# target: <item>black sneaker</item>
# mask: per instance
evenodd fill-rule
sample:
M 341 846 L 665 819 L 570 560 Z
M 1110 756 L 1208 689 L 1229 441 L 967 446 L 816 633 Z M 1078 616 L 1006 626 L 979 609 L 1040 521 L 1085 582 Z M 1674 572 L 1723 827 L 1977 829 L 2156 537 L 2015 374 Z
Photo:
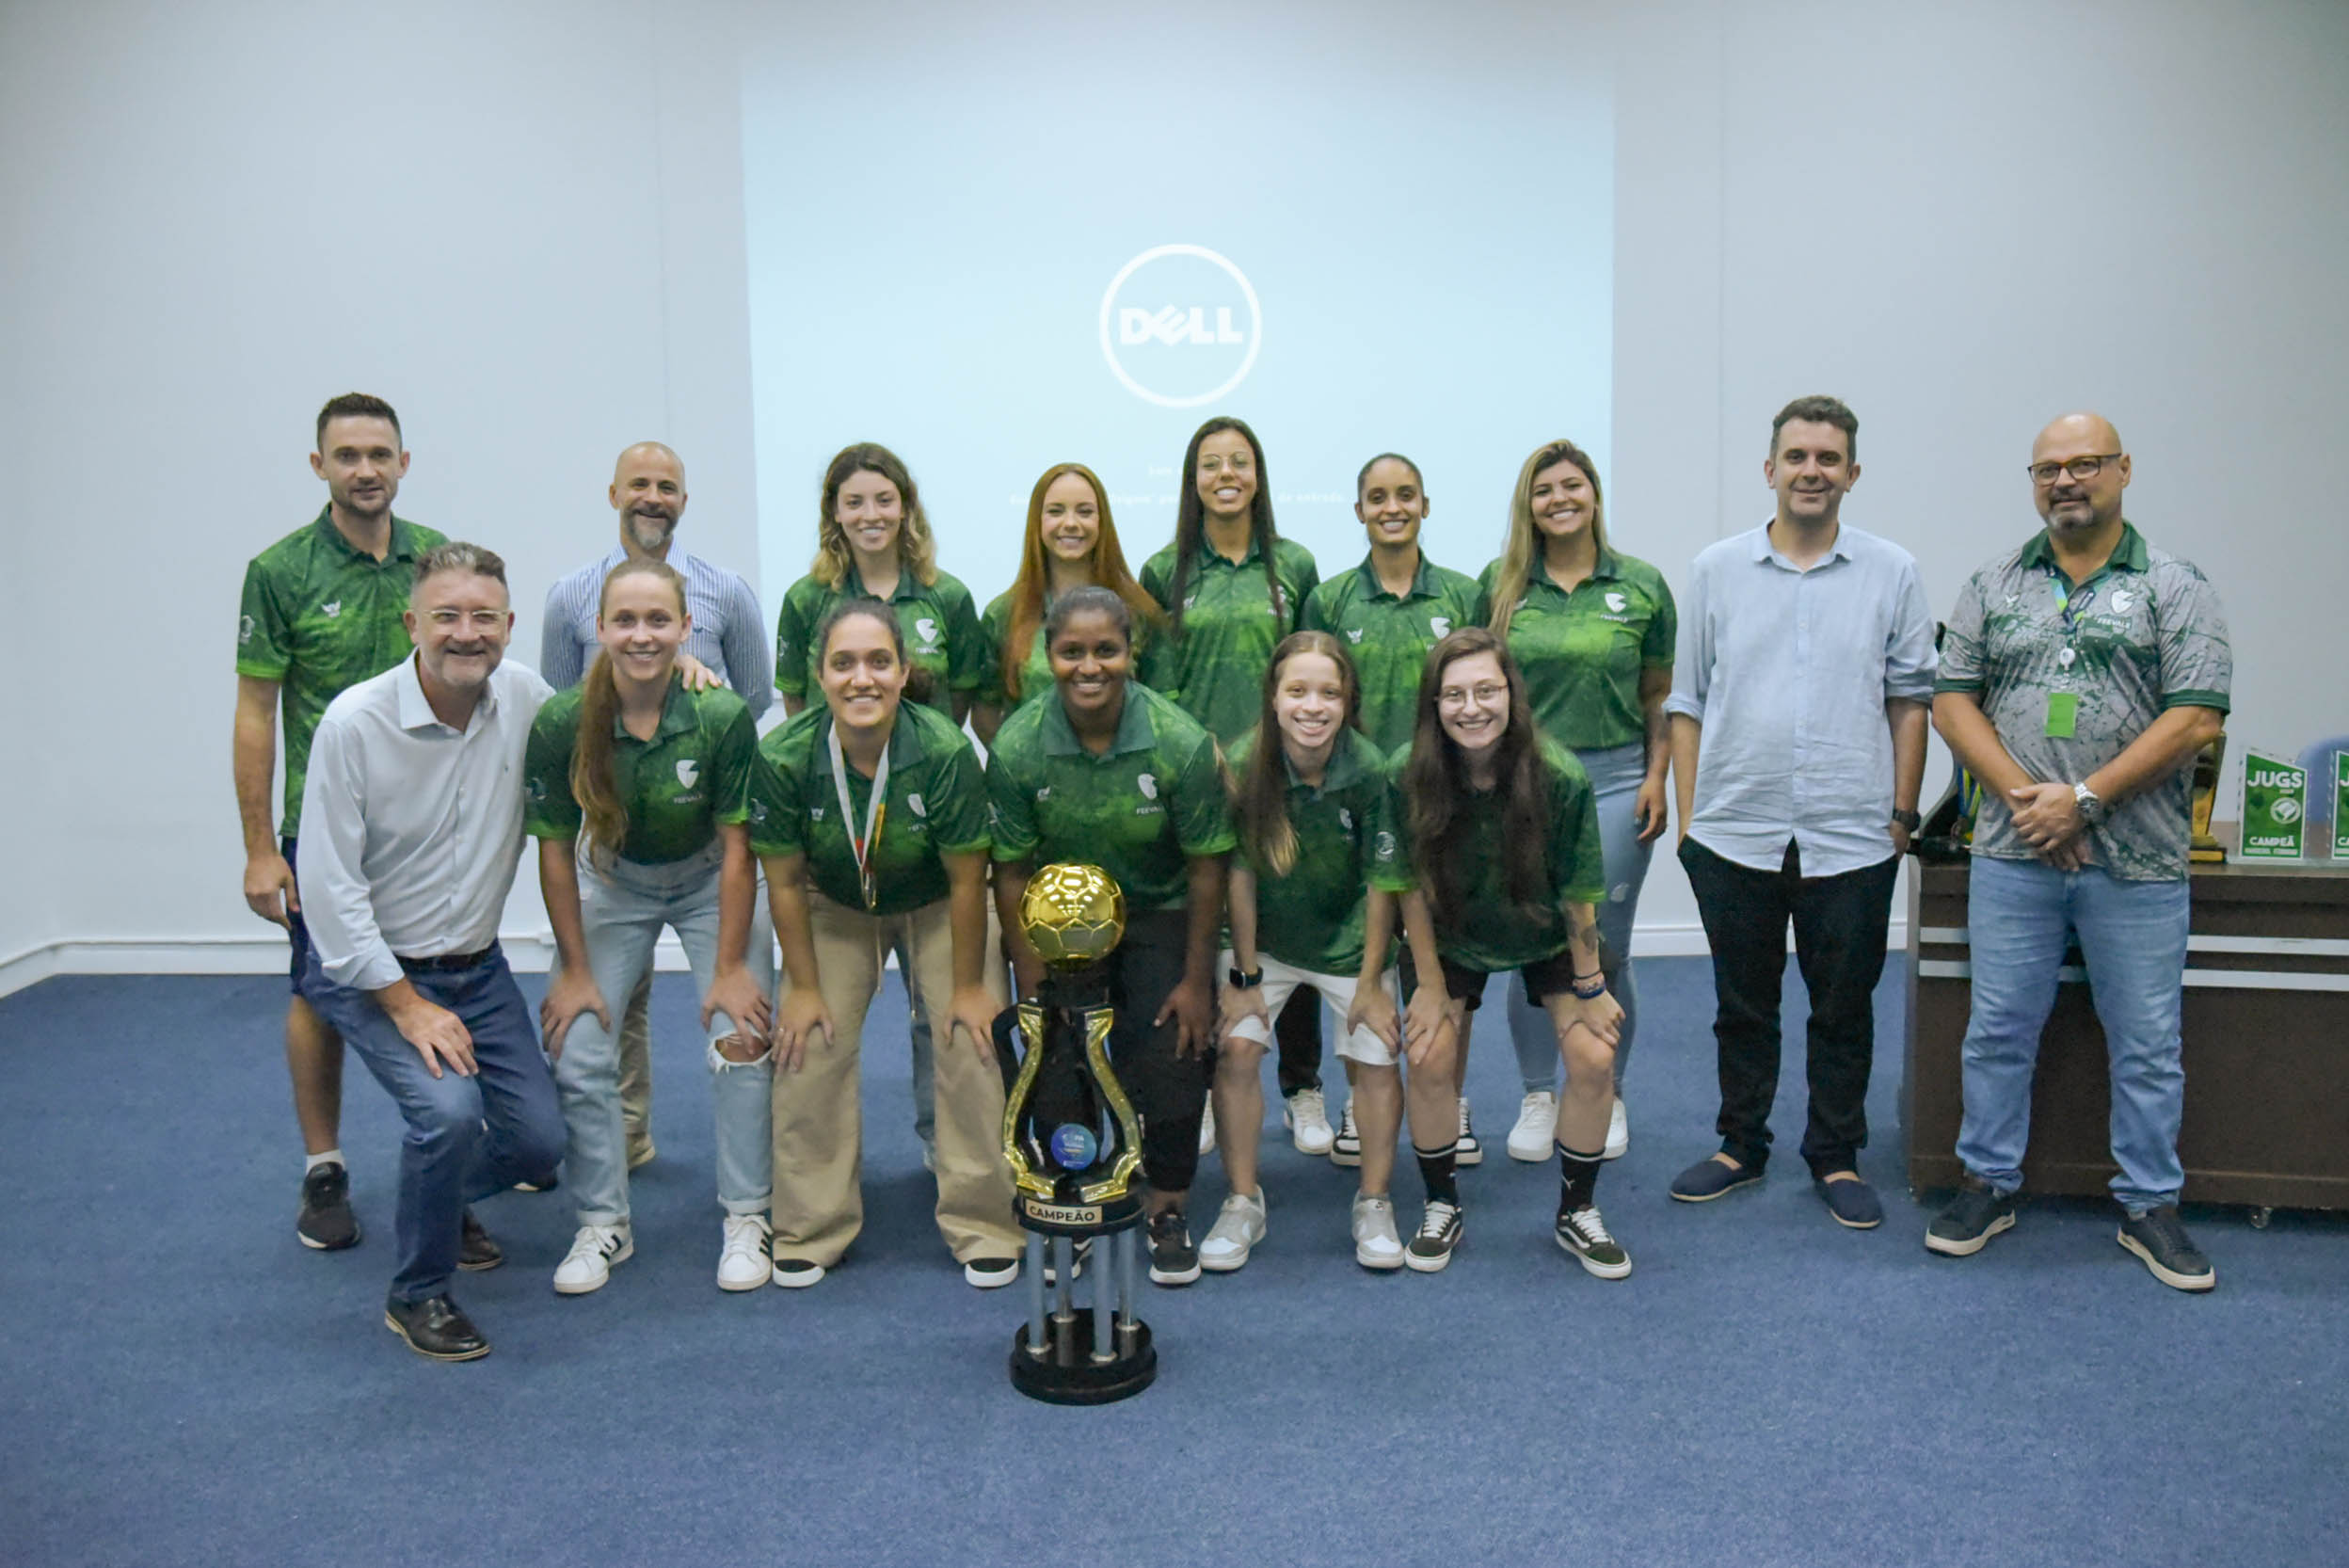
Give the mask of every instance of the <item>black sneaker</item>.
M 1181 1208 L 1171 1208 L 1152 1214 L 1147 1222 L 1150 1256 L 1149 1275 L 1153 1283 L 1166 1287 L 1180 1287 L 1195 1282 L 1201 1275 L 1200 1256 L 1188 1230 L 1186 1215 Z
M 1555 1234 L 1558 1245 L 1576 1257 L 1588 1272 L 1604 1279 L 1621 1279 L 1632 1272 L 1632 1263 L 1625 1249 L 1609 1233 L 1599 1209 L 1593 1205 L 1569 1211 L 1561 1209 L 1556 1218 Z
M 385 1323 L 417 1353 L 441 1361 L 466 1361 L 488 1354 L 490 1345 L 446 1293 L 414 1303 L 386 1300 Z
M 309 1170 L 302 1180 L 301 1204 L 296 1228 L 297 1240 L 312 1250 L 342 1250 L 357 1245 L 361 1236 L 348 1198 L 348 1177 L 344 1165 L 331 1161 Z
M 1351 1098 L 1344 1109 L 1341 1124 L 1334 1135 L 1329 1157 L 1334 1165 L 1350 1168 L 1358 1167 L 1361 1162 L 1361 1140 Z
M 468 1272 L 480 1272 L 496 1268 L 505 1260 L 502 1249 L 476 1219 L 471 1209 L 463 1210 L 458 1264 L 459 1269 Z
M 1969 1256 L 1980 1251 L 1992 1237 L 2014 1226 L 2016 1200 L 2014 1193 L 2002 1194 L 1970 1174 L 1950 1204 L 1930 1223 L 1925 1240 L 1929 1251 L 1951 1256 Z
M 1016 1256 L 975 1258 L 963 1267 L 967 1283 L 978 1288 L 994 1288 L 1007 1286 L 1016 1280 L 1020 1268 L 1020 1259 Z
M 1424 1272 L 1441 1272 L 1447 1266 L 1463 1234 L 1462 1213 L 1460 1205 L 1432 1197 L 1427 1202 L 1421 1227 L 1405 1247 L 1404 1261 L 1412 1271 Z
M 2125 1216 L 2117 1237 L 2119 1244 L 2141 1259 L 2154 1277 L 2171 1288 L 2184 1291 L 2208 1291 L 2215 1287 L 2214 1268 L 2188 1237 L 2175 1205 L 2165 1205 L 2134 1217 Z
M 819 1283 L 826 1274 L 824 1267 L 810 1260 L 798 1258 L 775 1258 L 772 1265 L 771 1277 L 775 1286 L 787 1288 L 805 1288 Z

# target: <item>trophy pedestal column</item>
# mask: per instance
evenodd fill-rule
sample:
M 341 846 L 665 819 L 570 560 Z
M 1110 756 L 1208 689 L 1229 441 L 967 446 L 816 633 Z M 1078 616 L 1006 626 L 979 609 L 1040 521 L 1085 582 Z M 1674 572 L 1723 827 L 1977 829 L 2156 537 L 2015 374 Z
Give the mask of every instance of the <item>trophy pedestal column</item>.
M 1139 1206 L 1113 1228 L 1081 1229 L 1037 1222 L 1023 1199 L 1019 1216 L 1029 1231 L 1026 1264 L 1031 1315 L 1017 1331 L 1010 1359 L 1011 1381 L 1019 1392 L 1040 1401 L 1072 1405 L 1110 1403 L 1141 1393 L 1156 1379 L 1157 1356 L 1149 1327 L 1132 1313 L 1140 1277 L 1141 1231 Z M 1077 1302 L 1075 1242 L 1079 1234 L 1097 1238 L 1083 1303 Z M 1056 1282 L 1048 1290 L 1044 1282 L 1047 1248 Z

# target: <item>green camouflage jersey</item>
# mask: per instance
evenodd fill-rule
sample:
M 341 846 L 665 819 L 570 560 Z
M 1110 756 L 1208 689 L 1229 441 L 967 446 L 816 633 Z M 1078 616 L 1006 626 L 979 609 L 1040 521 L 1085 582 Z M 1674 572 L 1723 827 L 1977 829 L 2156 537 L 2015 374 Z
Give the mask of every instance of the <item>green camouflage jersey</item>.
M 1560 589 L 1538 562 L 1511 618 L 1507 641 L 1524 674 L 1537 723 L 1548 737 L 1578 752 L 1611 748 L 1643 742 L 1647 729 L 1638 690 L 1643 670 L 1670 670 L 1674 658 L 1678 620 L 1672 596 L 1661 573 L 1644 561 L 1606 549 L 1590 576 L 1570 593 Z M 1489 624 L 1498 560 L 1479 574 L 1476 620 Z
M 991 601 L 980 618 L 987 655 L 976 698 L 1007 712 L 1028 699 L 1053 689 L 1054 680 L 1047 653 L 1041 619 L 1018 665 L 1018 689 L 1015 695 L 1007 689 L 1002 673 L 1002 654 L 1011 632 L 1013 596 L 1009 591 Z M 1154 636 L 1150 626 L 1137 618 L 1133 637 L 1133 677 L 1157 688 L 1162 677 L 1157 665 L 1163 640 Z
M 902 704 L 887 744 L 889 773 L 870 854 L 874 884 L 876 916 L 907 913 L 948 897 L 951 883 L 941 856 L 986 852 L 989 846 L 989 812 L 981 763 L 967 737 L 947 716 L 917 704 Z M 830 754 L 832 717 L 821 702 L 770 731 L 761 741 L 751 811 L 753 848 L 761 857 L 792 854 L 806 856 L 808 880 L 825 897 L 853 910 L 867 909 L 852 839 L 864 831 L 873 784 L 852 765 L 844 768 L 853 820 L 843 824 Z
M 393 518 L 387 555 L 381 562 L 352 547 L 334 525 L 329 509 L 250 560 L 243 585 L 235 669 L 240 676 L 280 682 L 285 764 L 280 836 L 296 838 L 309 753 L 319 717 L 344 689 L 394 667 L 414 647 L 404 624 L 416 562 L 444 537 L 438 532 Z
M 1252 538 L 1245 559 L 1236 564 L 1202 542 L 1187 587 L 1181 636 L 1171 636 L 1159 673 L 1161 690 L 1226 745 L 1255 725 L 1262 709 L 1262 682 L 1273 648 L 1297 626 L 1304 605 L 1318 582 L 1318 568 L 1307 549 L 1286 538 L 1274 541 L 1273 568 L 1281 589 L 1281 602 L 1274 604 L 1258 547 Z M 1151 557 L 1139 575 L 1140 584 L 1173 616 L 1177 611 L 1170 597 L 1178 557 L 1172 543 Z
M 1540 753 L 1550 780 L 1550 811 L 1543 849 L 1544 883 L 1551 896 L 1537 909 L 1513 903 L 1505 871 L 1510 859 L 1527 853 L 1529 846 L 1503 843 L 1499 793 L 1470 796 L 1463 832 L 1456 838 L 1458 860 L 1468 875 L 1454 878 L 1454 907 L 1431 907 L 1440 955 L 1457 966 L 1487 974 L 1515 969 L 1558 954 L 1570 945 L 1564 905 L 1599 903 L 1605 891 L 1604 865 L 1592 790 L 1582 765 L 1568 749 L 1543 735 Z M 1407 803 L 1400 792 L 1408 750 L 1396 753 L 1389 762 L 1390 811 L 1404 865 L 1412 864 Z
M 953 695 L 975 696 L 982 682 L 986 647 L 971 594 L 958 579 L 940 571 L 932 584 L 922 584 L 909 569 L 903 569 L 889 602 L 900 622 L 909 664 L 926 672 L 930 682 L 929 706 L 951 716 Z M 813 646 L 816 633 L 833 608 L 845 600 L 869 597 L 852 562 L 838 586 L 828 586 L 813 576 L 804 577 L 788 590 L 777 617 L 775 685 L 784 696 L 802 704 L 823 705 L 822 688 L 815 670 L 821 651 Z
M 1251 861 L 1255 875 L 1256 945 L 1259 952 L 1291 967 L 1323 974 L 1356 975 L 1363 962 L 1367 889 L 1374 888 L 1398 892 L 1410 890 L 1414 880 L 1402 860 L 1391 823 L 1384 752 L 1356 729 L 1342 729 L 1319 787 L 1301 783 L 1285 755 L 1280 761 L 1288 785 L 1286 808 L 1297 840 L 1296 860 L 1286 873 Z M 1258 737 L 1253 730 L 1235 746 L 1230 766 L 1236 778 L 1243 777 Z
M 1082 747 L 1059 699 L 1026 703 L 998 731 L 987 767 L 994 857 L 1000 862 L 1096 864 L 1121 885 L 1128 910 L 1181 909 L 1189 895 L 1187 857 L 1225 854 L 1235 841 L 1214 740 L 1169 699 L 1129 680 L 1118 729 L 1109 752 L 1097 757 Z
M 1382 587 L 1371 559 L 1318 585 L 1305 603 L 1300 629 L 1328 632 L 1345 643 L 1357 672 L 1361 695 L 1361 727 L 1384 754 L 1409 744 L 1416 719 L 1418 690 L 1428 650 L 1452 631 L 1479 622 L 1477 584 L 1462 574 L 1436 566 L 1421 552 L 1418 569 L 1407 593 L 1398 598 Z
M 2223 609 L 2213 588 L 2193 564 L 2149 546 L 2127 523 L 2106 565 L 2075 586 L 2060 572 L 2044 531 L 2019 550 L 1979 568 L 1964 584 L 1945 629 L 1936 690 L 1974 696 L 2009 756 L 2037 780 L 2078 783 L 2117 756 L 2168 709 L 2186 706 L 2229 711 L 2232 656 Z M 2105 824 L 2087 831 L 2090 859 L 2116 878 L 2134 881 L 2181 879 L 2188 873 L 2191 768 L 2180 768 L 2150 789 L 2114 805 Z M 2032 860 L 2036 854 L 2015 830 L 2008 803 L 1993 792 L 1984 794 L 1973 831 L 1973 853 L 1995 858 Z M 2049 722 L 2061 694 L 2069 694 L 2069 725 Z
M 724 687 L 692 693 L 673 675 L 656 733 L 650 741 L 638 741 L 614 715 L 612 761 L 617 795 L 626 809 L 627 828 L 616 856 L 634 864 L 674 864 L 708 848 L 720 825 L 746 822 L 757 745 L 756 726 L 741 697 Z M 584 685 L 552 696 L 537 712 L 524 758 L 525 831 L 540 840 L 571 840 L 581 835 L 583 816 L 569 777 L 581 722 Z

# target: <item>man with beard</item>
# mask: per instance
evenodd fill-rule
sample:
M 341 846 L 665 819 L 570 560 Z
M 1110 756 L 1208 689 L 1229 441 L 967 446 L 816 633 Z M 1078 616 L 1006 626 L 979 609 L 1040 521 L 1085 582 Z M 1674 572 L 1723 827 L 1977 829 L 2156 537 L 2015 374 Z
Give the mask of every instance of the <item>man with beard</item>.
M 447 1291 L 455 1270 L 491 1268 L 503 1257 L 464 1205 L 508 1186 L 549 1181 L 564 1151 L 567 1130 L 532 1016 L 497 943 L 498 923 L 515 875 L 524 829 L 523 759 L 534 718 L 551 692 L 531 669 L 502 662 L 513 619 L 502 559 L 476 545 L 439 544 L 420 559 L 405 621 L 414 656 L 338 696 L 317 724 L 303 797 L 307 830 L 298 880 L 312 935 L 299 992 L 365 1063 L 405 1118 L 396 1231 L 399 1260 L 385 1307 L 386 1323 L 421 1355 L 453 1362 L 485 1355 L 489 1346 Z
M 607 498 L 619 518 L 619 543 L 603 556 L 558 581 L 550 591 L 543 616 L 541 674 L 558 692 L 578 683 L 598 648 L 597 623 L 604 578 L 625 559 L 662 560 L 684 576 L 691 630 L 678 663 L 690 687 L 727 683 L 743 698 L 755 721 L 764 712 L 775 696 L 772 649 L 757 596 L 741 576 L 702 560 L 673 542 L 687 502 L 685 475 L 679 455 L 663 443 L 644 440 L 626 448 L 618 457 Z M 648 1128 L 650 1091 L 647 1018 L 650 975 L 628 999 L 619 1047 L 620 1086 L 630 1169 L 655 1158 Z
M 285 1021 L 286 1054 L 297 1120 L 308 1152 L 296 1234 L 304 1246 L 324 1252 L 354 1246 L 360 1240 L 339 1134 L 344 1043 L 298 994 L 309 944 L 295 872 L 306 768 L 319 718 L 340 692 L 399 663 L 411 647 L 403 621 L 417 560 L 443 536 L 394 516 L 391 507 L 409 463 L 395 410 L 380 398 L 353 392 L 329 400 L 318 414 L 311 468 L 328 486 L 330 499 L 319 516 L 251 560 L 244 583 L 235 664 L 239 681 L 232 746 L 234 783 L 247 857 L 243 894 L 253 913 L 289 931 L 294 988 Z M 286 767 L 282 817 L 273 828 L 268 807 L 281 707 Z

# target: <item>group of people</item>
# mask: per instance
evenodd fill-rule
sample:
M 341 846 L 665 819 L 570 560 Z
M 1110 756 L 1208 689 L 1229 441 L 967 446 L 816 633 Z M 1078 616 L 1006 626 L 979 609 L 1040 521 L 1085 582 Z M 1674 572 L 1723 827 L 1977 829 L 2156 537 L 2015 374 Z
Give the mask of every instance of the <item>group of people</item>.
M 652 1159 L 646 1010 L 655 940 L 674 929 L 695 971 L 712 1083 L 721 1288 L 815 1286 L 860 1232 L 858 1076 L 864 1019 L 893 953 L 908 996 L 918 1117 L 942 1236 L 974 1287 L 1007 1285 L 1020 1270 L 992 1026 L 1044 973 L 1016 916 L 1030 876 L 1055 861 L 1095 863 L 1123 888 L 1128 923 L 1110 967 L 1112 1061 L 1142 1118 L 1150 1276 L 1167 1287 L 1242 1267 L 1268 1232 L 1259 1148 L 1269 1053 L 1297 1147 L 1359 1168 L 1350 1232 L 1366 1269 L 1444 1270 L 1465 1233 L 1458 1170 L 1483 1158 L 1462 1087 L 1470 1017 L 1498 973 L 1524 1092 L 1507 1152 L 1559 1167 L 1557 1243 L 1600 1279 L 1632 1272 L 1594 1192 L 1630 1135 L 1621 1083 L 1638 1019 L 1630 936 L 1653 846 L 1674 818 L 1716 972 L 1720 1145 L 1673 1178 L 1673 1198 L 1708 1203 L 1762 1179 L 1770 1153 L 1787 927 L 1809 991 L 1807 1165 L 1832 1219 L 1866 1230 L 1884 1211 L 1859 1166 L 1891 895 L 1917 815 L 1929 715 L 1985 790 L 1973 835 L 1974 1015 L 1964 1048 L 1966 1184 L 1926 1233 L 1934 1252 L 1966 1256 L 2014 1222 L 2034 1055 L 2069 936 L 2083 944 L 2112 1051 L 2119 1239 L 2168 1285 L 2207 1289 L 2215 1276 L 2178 1221 L 2179 1000 L 2185 936 L 2186 762 L 2224 720 L 2230 666 L 2217 600 L 2195 568 L 2149 546 L 2120 514 L 2130 460 L 2102 419 L 2069 415 L 2039 433 L 2029 473 L 2045 529 L 1970 579 L 1940 645 L 1913 557 L 1839 518 L 1859 472 L 1855 416 L 1835 398 L 1798 398 L 1774 420 L 1764 469 L 1773 517 L 1701 552 L 1677 600 L 1663 573 L 1610 542 L 1597 465 L 1570 440 L 1545 442 L 1521 466 L 1501 553 L 1472 580 L 1423 552 L 1430 489 L 1409 457 L 1381 454 L 1356 478 L 1367 554 L 1331 579 L 1276 529 L 1262 442 L 1240 420 L 1211 418 L 1190 440 L 1173 541 L 1132 572 L 1096 475 L 1066 462 L 1034 484 L 1015 583 L 984 609 L 947 572 L 906 465 L 872 443 L 842 450 L 823 474 L 813 568 L 786 593 L 771 646 L 751 588 L 682 548 L 683 464 L 658 442 L 621 453 L 609 491 L 619 541 L 549 592 L 539 670 L 503 660 L 514 620 L 502 560 L 393 516 L 407 456 L 391 407 L 352 393 L 322 408 L 312 463 L 329 492 L 320 516 L 253 560 L 244 586 L 235 754 L 249 905 L 294 938 L 287 1050 L 307 1158 L 297 1237 L 328 1251 L 359 1240 L 338 1131 L 343 1048 L 355 1048 L 406 1117 L 389 1325 L 423 1355 L 468 1360 L 488 1344 L 449 1293 L 454 1272 L 503 1261 L 468 1205 L 502 1188 L 563 1186 L 578 1224 L 553 1288 L 592 1293 L 633 1253 L 628 1173 Z M 524 835 L 533 837 L 557 960 L 534 1020 L 496 940 Z M 1188 1193 L 1209 1149 L 1223 1161 L 1229 1196 L 1195 1241 Z M 1350 1090 L 1334 1127 L 1320 1082 L 1325 1002 Z M 1407 1235 L 1392 1190 L 1405 1136 L 1425 1194 Z M 267 813 L 281 711 L 286 780 L 281 824 Z

